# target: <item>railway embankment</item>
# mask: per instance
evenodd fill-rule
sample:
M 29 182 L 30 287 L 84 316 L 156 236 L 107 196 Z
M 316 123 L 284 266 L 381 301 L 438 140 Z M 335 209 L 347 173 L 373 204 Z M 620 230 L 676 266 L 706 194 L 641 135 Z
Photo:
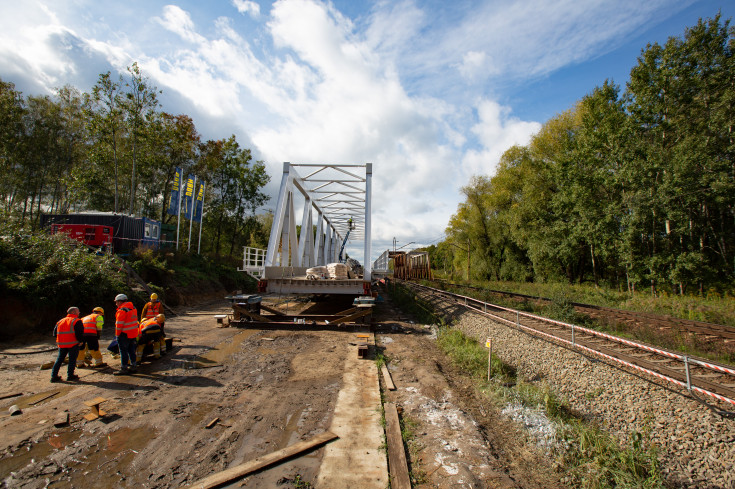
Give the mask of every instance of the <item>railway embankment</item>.
M 470 312 L 459 312 L 451 305 L 445 309 L 453 311 L 452 323 L 454 327 L 484 343 L 489 336 L 493 341 L 493 352 L 505 363 L 515 368 L 519 377 L 531 383 L 544 383 L 575 412 L 615 436 L 624 444 L 640 433 L 658 447 L 661 472 L 668 482 L 676 486 L 704 488 L 735 488 L 735 472 L 731 466 L 735 456 L 735 420 L 722 412 L 728 407 L 713 404 L 709 398 L 703 403 L 692 397 L 685 391 L 680 391 L 651 378 L 621 369 L 596 358 L 589 357 Z

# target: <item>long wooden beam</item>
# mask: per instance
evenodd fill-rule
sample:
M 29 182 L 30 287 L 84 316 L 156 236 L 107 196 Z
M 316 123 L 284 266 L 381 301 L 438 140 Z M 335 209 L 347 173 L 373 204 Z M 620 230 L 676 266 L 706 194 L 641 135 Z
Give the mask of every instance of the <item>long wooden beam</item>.
M 330 432 L 325 432 L 305 441 L 301 441 L 287 447 L 250 461 L 211 475 L 192 484 L 181 489 L 212 489 L 224 485 L 244 476 L 256 471 L 277 463 L 300 453 L 309 450 L 338 438 L 338 436 Z
M 386 424 L 386 437 L 387 441 L 391 488 L 394 489 L 411 489 L 410 477 L 408 470 L 407 463 L 396 405 L 393 403 L 385 403 L 384 405 Z

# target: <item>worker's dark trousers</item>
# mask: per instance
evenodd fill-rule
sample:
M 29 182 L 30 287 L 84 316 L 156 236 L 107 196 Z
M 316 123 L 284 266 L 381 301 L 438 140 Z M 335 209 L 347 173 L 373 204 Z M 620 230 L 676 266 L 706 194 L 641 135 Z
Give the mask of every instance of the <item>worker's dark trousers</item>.
M 128 338 L 127 334 L 122 334 L 117 337 L 120 353 L 121 364 L 122 368 L 132 367 L 136 367 L 136 351 L 137 343 L 135 338 Z
M 76 361 L 79 349 L 79 345 L 77 344 L 69 348 L 58 348 L 58 355 L 52 369 L 52 378 L 56 378 L 62 365 L 64 360 L 68 354 L 69 358 L 67 372 L 67 377 L 70 377 L 74 375 L 76 365 Z

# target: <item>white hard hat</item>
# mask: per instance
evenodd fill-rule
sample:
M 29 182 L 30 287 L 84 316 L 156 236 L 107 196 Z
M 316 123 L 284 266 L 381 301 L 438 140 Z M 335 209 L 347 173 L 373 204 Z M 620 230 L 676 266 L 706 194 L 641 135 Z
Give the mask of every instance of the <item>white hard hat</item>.
M 128 297 L 124 294 L 119 294 L 115 297 L 115 301 L 127 301 L 128 299 Z

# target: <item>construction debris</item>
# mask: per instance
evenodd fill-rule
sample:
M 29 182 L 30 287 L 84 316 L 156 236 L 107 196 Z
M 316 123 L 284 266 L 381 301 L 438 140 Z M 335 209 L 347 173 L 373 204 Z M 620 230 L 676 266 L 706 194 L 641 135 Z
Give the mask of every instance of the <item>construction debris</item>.
M 59 413 L 56 417 L 53 423 L 55 427 L 61 427 L 65 426 L 69 424 L 69 414 L 68 410 L 63 412 Z

